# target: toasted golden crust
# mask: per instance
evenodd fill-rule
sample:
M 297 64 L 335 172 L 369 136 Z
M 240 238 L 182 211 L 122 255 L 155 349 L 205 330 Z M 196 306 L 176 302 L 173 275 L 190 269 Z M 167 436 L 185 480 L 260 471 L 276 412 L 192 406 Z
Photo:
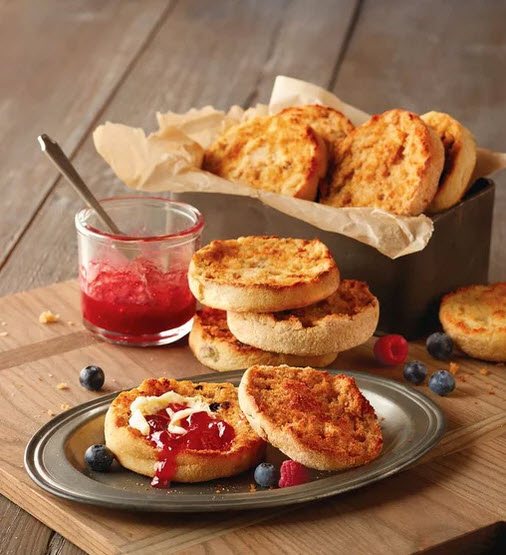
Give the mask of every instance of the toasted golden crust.
M 168 391 L 174 391 L 187 397 L 200 396 L 210 403 L 221 403 L 216 415 L 233 427 L 236 434 L 230 449 L 225 452 L 213 450 L 187 450 L 179 452 L 176 456 L 177 469 L 173 480 L 180 482 L 199 482 L 237 474 L 249 468 L 258 462 L 263 455 L 264 443 L 252 429 L 239 408 L 236 389 L 231 383 L 194 383 L 190 381 L 178 381 L 174 379 L 161 378 L 159 379 L 147 379 L 136 388 L 119 394 L 109 407 L 105 420 L 105 433 L 106 445 L 113 451 L 121 465 L 133 471 L 150 477 L 154 476 L 154 466 L 158 456 L 158 451 L 153 444 L 136 429 L 129 426 L 130 404 L 139 396 L 159 396 Z
M 444 148 L 444 167 L 440 178 L 437 192 L 427 211 L 433 213 L 443 211 L 458 203 L 462 198 L 467 190 L 476 162 L 476 144 L 471 132 L 448 114 L 432 111 L 421 116 L 422 120 L 433 129 L 442 141 Z
M 195 315 L 192 329 L 189 336 L 189 345 L 196 358 L 203 364 L 218 371 L 227 371 L 247 368 L 255 364 L 272 365 L 286 364 L 299 367 L 308 366 L 324 367 L 332 363 L 336 358 L 338 353 L 325 353 L 320 356 L 301 356 L 264 351 L 243 343 L 236 339 L 229 329 L 227 323 L 227 316 L 225 311 L 205 307 Z
M 255 188 L 309 200 L 315 200 L 319 180 L 325 175 L 327 167 L 327 152 L 323 140 L 307 125 L 300 123 L 292 123 L 280 118 L 268 116 L 260 118 L 254 118 L 229 129 L 217 139 L 205 153 L 203 168 L 215 174 L 233 181 L 244 182 Z
M 245 313 L 227 312 L 227 318 L 229 327 L 234 336 L 244 343 L 262 349 L 282 353 L 290 353 L 302 356 L 319 355 L 329 352 L 341 352 L 361 344 L 373 335 L 377 325 L 379 316 L 379 304 L 377 298 L 373 296 L 364 282 L 352 280 L 342 280 L 338 290 L 326 299 L 308 307 L 280 312 L 264 313 Z
M 383 442 L 381 428 L 373 408 L 359 390 L 353 378 L 343 375 L 333 376 L 326 372 L 308 368 L 302 369 L 287 367 L 253 366 L 243 374 L 239 388 L 239 404 L 254 430 L 261 436 L 292 459 L 308 467 L 323 470 L 337 470 L 367 464 L 380 454 Z
M 438 182 L 443 168 L 444 154 L 443 145 L 436 133 L 425 124 L 419 116 L 404 110 L 391 110 L 382 114 L 373 116 L 370 120 L 355 129 L 341 143 L 335 154 L 336 168 L 329 191 L 320 198 L 322 203 L 338 207 L 365 206 L 381 208 L 393 213 L 403 215 L 418 215 L 428 207 L 437 190 Z
M 229 240 L 213 241 L 195 253 L 190 263 L 188 275 L 190 288 L 195 297 L 206 306 L 226 310 L 264 312 L 276 311 L 305 306 L 321 300 L 332 294 L 339 287 L 339 272 L 332 256 L 327 247 L 317 239 L 309 240 L 262 236 L 258 237 L 252 236 Z
M 314 104 L 286 108 L 275 116 L 289 121 L 292 124 L 302 124 L 310 126 L 323 140 L 326 146 L 328 162 L 326 175 L 320 180 L 319 187 L 320 191 L 327 191 L 335 166 L 334 154 L 338 148 L 341 142 L 355 127 L 348 118 L 340 112 L 327 106 Z
M 340 143 L 354 128 L 350 120 L 342 113 L 330 107 L 315 104 L 313 105 L 307 105 L 291 107 L 285 109 L 278 113 L 275 117 L 284 119 L 288 121 L 292 124 L 301 124 L 309 126 L 324 140 L 331 150 L 337 147 Z
M 506 361 L 506 282 L 500 282 L 489 285 L 474 285 L 461 288 L 443 297 L 440 308 L 439 317 L 444 330 L 455 342 L 463 352 L 474 358 L 492 361 Z

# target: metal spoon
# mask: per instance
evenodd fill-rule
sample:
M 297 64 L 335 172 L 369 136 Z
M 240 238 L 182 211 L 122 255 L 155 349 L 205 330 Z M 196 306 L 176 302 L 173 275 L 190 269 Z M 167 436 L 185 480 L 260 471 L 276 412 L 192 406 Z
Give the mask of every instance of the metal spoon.
M 41 134 L 38 139 L 41 149 L 52 162 L 89 207 L 93 209 L 98 215 L 102 221 L 109 229 L 113 233 L 117 235 L 123 235 L 123 234 L 89 189 L 59 145 L 46 134 Z

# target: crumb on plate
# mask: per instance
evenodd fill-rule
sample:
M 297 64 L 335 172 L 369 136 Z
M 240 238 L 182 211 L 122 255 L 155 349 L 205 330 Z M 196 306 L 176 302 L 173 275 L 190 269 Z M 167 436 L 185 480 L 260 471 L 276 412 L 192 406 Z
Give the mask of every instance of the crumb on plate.
M 59 321 L 61 315 L 53 313 L 51 310 L 47 310 L 42 312 L 39 316 L 39 322 L 42 324 L 46 324 L 55 323 Z

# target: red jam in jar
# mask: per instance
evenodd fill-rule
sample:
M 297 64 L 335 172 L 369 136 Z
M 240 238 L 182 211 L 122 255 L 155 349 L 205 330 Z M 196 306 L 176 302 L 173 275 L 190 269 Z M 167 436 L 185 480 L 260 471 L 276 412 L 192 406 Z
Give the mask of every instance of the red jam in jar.
M 168 487 L 177 470 L 176 457 L 178 453 L 187 449 L 196 450 L 202 450 L 225 451 L 229 449 L 235 437 L 234 428 L 224 421 L 218 418 L 214 418 L 206 412 L 195 412 L 177 424 L 186 430 L 186 434 L 173 434 L 167 431 L 171 418 L 165 408 L 156 414 L 144 416 L 150 427 L 148 439 L 153 442 L 159 450 L 158 461 L 155 468 L 155 476 L 150 484 L 154 487 L 163 488 Z M 171 404 L 168 408 L 175 412 L 188 407 L 178 404 Z
M 176 269 L 163 271 L 152 261 L 146 258 L 139 257 L 122 266 L 116 267 L 104 262 L 90 262 L 86 269 L 81 265 L 80 272 L 81 298 L 83 316 L 86 321 L 100 329 L 131 337 L 155 334 L 182 326 L 194 316 L 196 305 L 195 299 L 189 289 L 186 270 Z

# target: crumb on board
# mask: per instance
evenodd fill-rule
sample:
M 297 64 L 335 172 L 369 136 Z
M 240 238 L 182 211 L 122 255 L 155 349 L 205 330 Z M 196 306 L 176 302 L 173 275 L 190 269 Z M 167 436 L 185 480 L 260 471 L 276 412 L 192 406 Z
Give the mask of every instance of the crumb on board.
M 39 323 L 43 324 L 47 324 L 54 323 L 58 322 L 60 318 L 60 316 L 61 315 L 53 313 L 51 310 L 47 310 L 42 312 L 39 316 Z
M 52 417 L 56 415 L 55 414 L 51 409 L 47 409 L 47 411 L 46 411 L 48 416 Z
M 1 321 L 0 324 L 2 326 L 7 326 L 7 322 L 5 321 Z
M 488 393 L 490 395 L 495 395 L 495 391 L 493 390 L 489 390 Z
M 459 364 L 454 362 L 450 362 L 449 365 L 449 371 L 454 375 L 456 375 L 460 368 Z
M 67 321 L 67 325 L 72 326 L 76 325 L 75 324 L 75 322 L 71 321 Z
M 479 373 L 484 376 L 486 376 L 490 375 L 490 371 L 487 369 L 483 367 L 482 367 L 480 368 L 479 369 Z
M 457 377 L 458 380 L 464 383 L 466 382 L 466 378 L 465 375 L 463 375 L 459 374 Z
M 69 389 L 69 385 L 65 382 L 61 382 L 56 385 L 56 389 L 61 390 L 65 390 Z
M 250 483 L 249 486 L 249 492 L 252 493 L 256 492 L 257 490 L 256 485 L 254 483 Z
M 3 331 L 1 332 L 0 333 L 0 337 L 5 337 L 9 335 L 8 332 L 4 331 Z
M 67 403 L 62 403 L 60 406 L 61 410 L 67 410 L 71 408 L 71 406 Z

